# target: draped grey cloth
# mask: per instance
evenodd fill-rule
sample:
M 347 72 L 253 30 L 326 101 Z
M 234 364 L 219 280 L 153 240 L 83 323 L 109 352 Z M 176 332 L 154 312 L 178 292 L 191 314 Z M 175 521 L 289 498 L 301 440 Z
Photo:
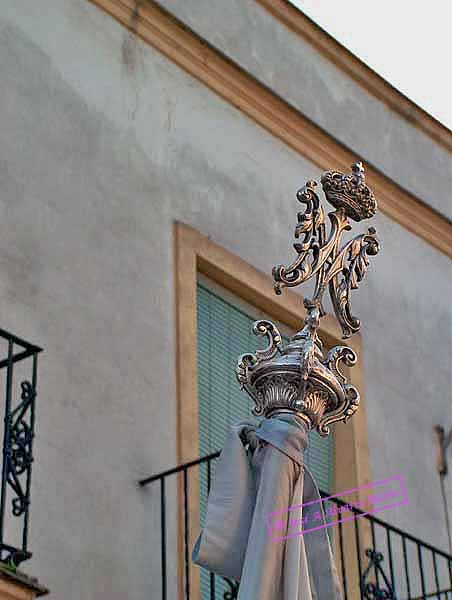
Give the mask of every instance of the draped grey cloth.
M 301 419 L 289 414 L 281 414 L 276 417 L 263 420 L 259 426 L 244 422 L 232 427 L 218 462 L 208 501 L 205 525 L 194 546 L 192 557 L 193 562 L 223 576 L 240 580 L 238 600 L 342 600 L 341 588 L 334 562 L 327 530 L 323 528 L 273 542 L 266 525 L 266 515 L 281 510 L 282 536 L 288 531 L 289 519 L 298 519 L 320 509 L 324 524 L 325 518 L 319 502 L 288 512 L 289 507 L 319 499 L 319 490 L 303 461 L 303 454 L 308 442 L 306 426 Z

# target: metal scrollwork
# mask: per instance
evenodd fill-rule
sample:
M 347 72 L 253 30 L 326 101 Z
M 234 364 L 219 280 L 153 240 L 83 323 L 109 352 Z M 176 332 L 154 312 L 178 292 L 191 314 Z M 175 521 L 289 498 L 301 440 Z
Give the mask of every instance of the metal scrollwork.
M 351 348 L 347 346 L 335 346 L 330 350 L 324 363 L 336 376 L 341 382 L 345 383 L 346 379 L 339 367 L 339 363 L 343 361 L 346 366 L 351 367 L 355 365 L 358 357 L 355 351 Z
M 279 265 L 273 268 L 274 289 L 279 295 L 284 287 L 295 287 L 314 278 L 315 282 L 313 295 L 303 301 L 306 311 L 303 329 L 294 335 L 286 347 L 282 349 L 280 332 L 270 321 L 257 321 L 254 325 L 254 333 L 268 336 L 269 342 L 267 349 L 250 354 L 244 354 L 239 357 L 236 373 L 238 381 L 254 401 L 254 414 L 270 417 L 282 412 L 297 413 L 310 428 L 315 428 L 321 436 L 329 435 L 331 424 L 341 421 L 346 422 L 358 409 L 360 398 L 357 388 L 350 384 L 340 368 L 340 363 L 351 368 L 357 361 L 357 354 L 348 346 L 335 346 L 324 356 L 322 342 L 318 334 L 321 318 L 326 315 L 323 303 L 324 292 L 328 289 L 336 317 L 341 327 L 344 339 L 359 331 L 360 321 L 351 312 L 351 292 L 359 286 L 369 267 L 369 257 L 377 254 L 380 248 L 375 229 L 371 228 L 342 245 L 343 232 L 351 230 L 350 219 L 357 221 L 374 216 L 377 206 L 373 193 L 366 184 L 362 164 L 357 163 L 352 166 L 352 173 L 348 175 L 335 171 L 324 172 L 321 180 L 326 199 L 337 209 L 328 214 L 330 222 L 329 234 L 325 222 L 325 214 L 315 189 L 318 184 L 311 180 L 297 192 L 297 198 L 307 208 L 297 214 L 294 248 L 298 256 L 289 266 Z
M 289 267 L 279 266 L 274 267 L 273 274 L 275 281 L 275 290 L 277 294 L 281 294 L 281 288 L 285 286 L 292 287 L 300 284 L 319 272 L 326 257 L 325 246 L 325 223 L 324 212 L 318 196 L 314 190 L 317 185 L 316 181 L 308 181 L 305 186 L 297 192 L 297 199 L 307 207 L 304 213 L 298 212 L 298 222 L 295 229 L 295 238 L 299 238 L 303 234 L 304 238 L 301 242 L 293 244 L 298 256 Z
M 9 423 L 7 440 L 5 446 L 5 453 L 7 460 L 7 482 L 15 494 L 11 501 L 13 515 L 17 517 L 21 516 L 27 509 L 29 502 L 29 496 L 21 480 L 21 475 L 28 471 L 33 461 L 32 448 L 33 432 L 30 420 L 30 410 L 35 399 L 36 393 L 31 383 L 27 381 L 21 382 L 21 401 L 10 414 L 8 418 Z
M 262 350 L 256 350 L 255 353 L 247 353 L 240 356 L 238 360 L 236 371 L 236 375 L 242 389 L 245 389 L 252 398 L 256 401 L 256 396 L 249 384 L 250 371 L 260 364 L 259 363 L 272 359 L 281 348 L 282 342 L 281 334 L 277 328 L 272 322 L 265 320 L 254 321 L 253 328 L 254 335 L 267 336 L 268 340 L 268 344 L 266 348 Z
M 396 600 L 394 592 L 384 571 L 381 565 L 383 561 L 383 555 L 375 550 L 367 549 L 366 554 L 369 558 L 369 563 L 361 579 L 361 590 L 365 599 L 368 600 Z M 382 577 L 384 583 L 385 589 L 381 587 L 374 582 L 368 582 L 367 580 L 371 573 L 371 569 Z
M 330 425 L 336 422 L 343 421 L 345 424 L 358 409 L 360 401 L 360 396 L 357 388 L 348 384 L 343 387 L 345 387 L 345 400 L 338 408 L 328 412 L 320 421 L 318 427 L 318 431 L 321 436 L 327 436 L 330 432 Z
M 31 482 L 37 388 L 37 358 L 42 349 L 2 329 L 0 336 L 2 347 L 6 350 L 5 355 L 0 361 L 0 370 L 5 382 L 4 410 L 3 457 L 1 472 L 0 499 L 0 563 L 7 566 L 14 571 L 23 562 L 33 556 L 28 548 L 28 533 L 30 517 L 31 491 Z M 18 379 L 19 373 L 22 378 Z
M 329 284 L 330 295 L 336 315 L 343 330 L 344 338 L 348 337 L 360 330 L 360 321 L 352 315 L 350 298 L 351 290 L 358 288 L 366 273 L 369 266 L 368 256 L 376 255 L 380 248 L 375 229 L 370 227 L 367 234 L 360 235 L 346 245 L 336 258 L 331 266 L 326 280 Z
M 230 590 L 225 591 L 223 595 L 224 600 L 236 600 L 238 596 L 239 584 L 239 582 L 225 577 L 223 577 L 223 580 L 229 585 L 230 589 Z
M 348 219 L 360 220 L 373 215 L 376 210 L 376 202 L 372 192 L 365 183 L 364 170 L 360 162 L 352 166 L 353 175 L 347 176 L 337 172 L 329 171 L 322 178 L 322 185 L 327 198 L 337 210 L 328 214 L 331 223 L 330 236 L 326 236 L 324 213 L 317 195 L 314 191 L 317 182 L 309 181 L 297 194 L 297 199 L 307 205 L 304 215 L 298 212 L 298 222 L 295 229 L 295 238 L 304 233 L 303 243 L 295 243 L 294 247 L 298 255 L 295 261 L 289 266 L 279 265 L 273 268 L 276 294 L 280 294 L 283 287 L 292 287 L 302 284 L 315 275 L 316 283 L 314 294 L 308 304 L 320 307 L 322 316 L 325 312 L 322 305 L 323 294 L 328 286 L 335 313 L 342 328 L 345 339 L 359 330 L 360 321 L 351 314 L 350 299 L 350 291 L 357 288 L 362 280 L 369 266 L 368 256 L 378 254 L 379 244 L 374 227 L 370 228 L 366 234 L 361 234 L 340 248 L 343 232 L 352 229 Z
M 346 378 L 340 370 L 339 363 L 342 362 L 347 366 L 351 367 L 355 365 L 357 361 L 357 355 L 354 350 L 346 346 L 336 346 L 330 350 L 324 363 L 342 385 L 344 392 L 344 399 L 336 408 L 326 414 L 320 421 L 318 428 L 319 434 L 323 436 L 329 435 L 330 431 L 330 425 L 339 421 L 347 422 L 350 417 L 355 413 L 359 406 L 360 400 L 360 396 L 356 387 L 347 383 Z

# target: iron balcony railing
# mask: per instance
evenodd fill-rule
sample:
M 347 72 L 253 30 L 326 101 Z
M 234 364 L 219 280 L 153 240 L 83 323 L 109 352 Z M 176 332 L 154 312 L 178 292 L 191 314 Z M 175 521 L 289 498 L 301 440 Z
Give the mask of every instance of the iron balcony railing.
M 42 349 L 0 328 L 0 384 L 4 386 L 4 417 L 3 450 L 0 507 L 0 561 L 13 569 L 32 556 L 28 549 L 28 531 L 30 511 L 30 492 L 33 455 L 33 443 L 35 423 L 35 406 L 37 387 L 37 358 Z
M 344 600 L 425 600 L 429 599 L 452 600 L 452 556 L 428 544 L 398 528 L 352 506 L 353 511 L 358 518 L 329 528 L 330 535 L 343 588 Z M 190 560 L 192 544 L 199 529 L 199 523 L 190 523 L 194 503 L 198 503 L 196 514 L 202 522 L 216 461 L 221 452 L 216 452 L 142 480 L 140 486 L 151 486 L 152 500 L 160 514 L 159 535 L 160 552 L 158 569 L 161 575 L 160 598 L 165 600 L 169 598 L 169 583 L 173 584 L 174 595 L 174 572 L 178 573 L 178 583 L 184 600 L 233 600 L 238 595 L 238 585 L 233 581 L 219 577 L 202 569 L 196 589 L 193 585 L 194 569 Z M 337 498 L 328 501 L 340 506 L 348 504 Z M 175 559 L 170 554 L 172 550 L 180 555 Z M 330 496 L 322 491 L 322 497 Z M 170 561 L 173 569 L 167 569 Z

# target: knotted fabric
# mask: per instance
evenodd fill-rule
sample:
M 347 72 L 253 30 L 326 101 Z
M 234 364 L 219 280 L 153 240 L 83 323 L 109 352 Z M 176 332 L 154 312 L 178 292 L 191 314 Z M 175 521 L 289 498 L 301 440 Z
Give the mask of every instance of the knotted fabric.
M 192 557 L 193 562 L 219 575 L 240 580 L 238 600 L 342 600 L 341 588 L 334 562 L 327 530 L 323 527 L 273 542 L 267 527 L 266 516 L 277 511 L 281 537 L 287 534 L 290 520 L 301 522 L 302 516 L 312 516 L 320 511 L 323 526 L 325 521 L 322 505 L 318 488 L 303 459 L 304 451 L 308 444 L 307 429 L 303 421 L 294 415 L 282 414 L 273 418 L 265 419 L 258 425 L 242 422 L 232 427 L 218 461 L 208 501 L 205 524 L 194 546 Z M 287 509 L 310 502 L 314 504 L 297 508 L 289 513 Z

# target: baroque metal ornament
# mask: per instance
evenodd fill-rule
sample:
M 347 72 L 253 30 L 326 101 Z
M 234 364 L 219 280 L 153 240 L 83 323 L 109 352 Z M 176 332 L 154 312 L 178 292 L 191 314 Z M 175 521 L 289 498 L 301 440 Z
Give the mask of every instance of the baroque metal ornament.
M 348 420 L 356 411 L 359 404 L 359 391 L 348 383 L 339 366 L 341 362 L 347 366 L 353 366 L 357 360 L 356 352 L 347 346 L 336 346 L 325 354 L 318 333 L 321 318 L 326 314 L 323 304 L 324 293 L 328 289 L 335 314 L 343 333 L 343 338 L 347 338 L 360 330 L 360 321 L 352 314 L 350 301 L 351 291 L 359 286 L 367 271 L 370 256 L 377 254 L 380 248 L 375 229 L 371 227 L 363 234 L 356 236 L 341 247 L 343 232 L 351 230 L 349 219 L 358 221 L 372 217 L 376 213 L 377 205 L 373 192 L 365 183 L 364 169 L 361 163 L 354 163 L 348 176 L 336 171 L 327 171 L 322 175 L 321 184 L 327 200 L 336 210 L 327 214 L 331 224 L 328 234 L 323 207 L 315 190 L 317 183 L 311 180 L 297 192 L 297 199 L 306 206 L 305 212 L 298 212 L 294 246 L 297 256 L 289 266 L 277 265 L 273 270 L 275 292 L 281 295 L 283 287 L 294 287 L 315 278 L 314 296 L 303 299 L 306 312 L 303 329 L 294 335 L 287 346 L 283 348 L 281 335 L 276 326 L 268 320 L 255 321 L 253 328 L 254 334 L 268 337 L 267 348 L 239 356 L 236 373 L 238 381 L 254 401 L 253 414 L 270 417 L 280 413 L 295 413 L 306 423 L 309 429 L 315 428 L 321 436 L 329 435 L 331 423 Z

